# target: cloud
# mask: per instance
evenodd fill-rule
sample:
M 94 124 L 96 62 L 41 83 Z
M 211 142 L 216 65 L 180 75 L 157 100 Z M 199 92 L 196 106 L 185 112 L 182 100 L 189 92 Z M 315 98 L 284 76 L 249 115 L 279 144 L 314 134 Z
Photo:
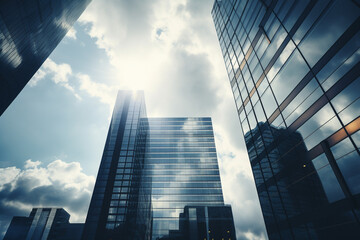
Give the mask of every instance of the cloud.
M 96 99 L 112 108 L 115 101 L 115 94 L 118 89 L 131 90 L 142 89 L 145 93 L 147 112 L 151 117 L 186 116 L 212 116 L 219 157 L 221 175 L 225 200 L 233 205 L 233 210 L 239 239 L 265 239 L 266 234 L 250 166 L 241 132 L 235 105 L 211 15 L 212 2 L 195 0 L 147 1 L 135 0 L 131 1 L 121 0 L 108 0 L 105 5 L 103 0 L 93 0 L 80 19 L 80 28 L 86 31 L 98 48 L 104 50 L 108 58 L 110 67 L 101 75 L 101 79 L 97 79 L 88 72 L 66 71 L 66 67 L 62 68 L 68 83 L 78 95 L 85 99 L 86 95 Z M 40 72 L 34 81 L 43 78 L 44 73 Z M 47 74 L 48 68 L 42 70 Z M 66 83 L 58 81 L 57 85 Z M 54 75 L 50 75 L 54 81 Z M 61 75 L 56 79 L 62 79 Z
M 91 80 L 89 76 L 85 74 L 80 73 L 76 75 L 78 79 L 80 84 L 79 89 L 84 91 L 92 97 L 96 97 L 97 98 L 103 103 L 107 104 L 112 107 L 114 104 L 114 100 L 116 96 L 117 91 L 117 87 L 111 87 L 105 84 L 95 82 Z
M 231 204 L 234 217 L 237 239 L 266 239 L 266 231 L 264 227 L 264 222 L 261 211 L 253 178 L 247 153 L 245 149 L 241 150 L 234 148 L 227 138 L 223 138 L 226 133 L 220 128 L 218 128 L 215 135 L 222 185 L 225 203 Z
M 72 29 L 71 27 L 65 36 L 66 38 L 76 40 L 77 38 L 76 36 L 77 32 L 74 28 L 73 26 Z
M 109 86 L 105 84 L 96 82 L 91 79 L 89 75 L 81 73 L 74 73 L 70 65 L 66 63 L 61 63 L 59 64 L 48 58 L 34 76 L 29 82 L 30 87 L 35 87 L 42 80 L 48 77 L 55 83 L 71 91 L 78 100 L 82 100 L 80 92 L 86 92 L 89 96 L 97 98 L 103 103 L 108 105 L 112 108 L 113 107 L 117 91 L 120 87 L 113 86 Z
M 29 160 L 26 160 L 24 167 L 25 169 L 34 168 L 40 165 L 42 163 L 39 161 L 31 161 L 31 159 L 27 159 Z
M 72 69 L 70 65 L 65 63 L 58 64 L 53 61 L 52 59 L 48 58 L 43 64 L 39 70 L 36 73 L 33 78 L 29 81 L 29 85 L 32 87 L 36 86 L 40 80 L 45 79 L 43 78 L 49 77 L 54 83 L 66 88 L 67 89 L 72 92 L 77 99 L 81 100 L 81 97 L 76 93 L 74 88 L 70 83 L 70 78 L 73 74 Z
M 266 233 L 250 166 L 240 127 L 235 105 L 224 64 L 211 15 L 212 1 L 186 0 L 156 1 L 120 1 L 110 0 L 105 3 L 101 0 L 94 0 L 79 20 L 87 29 L 88 35 L 93 38 L 98 48 L 104 49 L 113 68 L 112 72 L 102 79 L 101 85 L 83 79 L 84 88 L 93 96 L 98 97 L 100 101 L 105 102 L 111 92 L 106 89 L 116 86 L 121 89 L 144 89 L 148 114 L 153 117 L 182 116 L 211 116 L 213 120 L 214 130 L 216 134 L 221 174 L 225 200 L 233 205 L 239 239 L 266 239 Z
M 0 168 L 0 212 L 2 213 L 0 217 L 0 235 L 4 234 L 13 216 L 28 216 L 33 207 L 60 207 L 64 208 L 70 213 L 72 222 L 84 222 L 95 180 L 93 176 L 86 175 L 82 170 L 79 162 L 72 162 L 68 163 L 58 159 L 50 163 L 44 167 L 39 167 L 41 161 L 33 161 L 29 159 L 25 163 L 25 168 L 21 169 L 14 167 Z
M 199 115 L 211 112 L 222 100 L 220 89 L 228 88 L 222 60 L 210 13 L 211 8 L 210 4 L 204 1 L 200 4 L 192 1 L 179 0 L 173 1 L 107 1 L 105 5 L 101 0 L 94 0 L 79 20 L 86 28 L 88 33 L 95 41 L 98 47 L 105 50 L 113 68 L 112 72 L 107 74 L 101 81 L 109 86 L 115 86 L 121 89 L 144 90 L 146 96 L 148 113 L 158 116 L 165 112 L 169 115 L 180 115 L 181 111 L 174 112 L 175 108 L 169 105 L 173 103 L 180 106 L 184 115 L 190 114 L 189 104 L 196 107 Z M 217 58 L 213 56 L 215 51 Z M 163 98 L 159 99 L 159 93 Z

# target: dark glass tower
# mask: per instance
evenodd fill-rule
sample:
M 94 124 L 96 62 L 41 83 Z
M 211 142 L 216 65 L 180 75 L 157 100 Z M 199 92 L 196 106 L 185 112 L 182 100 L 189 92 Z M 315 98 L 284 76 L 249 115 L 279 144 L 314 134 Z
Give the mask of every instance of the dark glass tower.
M 28 0 L 24 1 L 16 0 L 2 0 L 0 3 L 0 116 L 16 97 L 50 54 L 55 48 L 84 10 L 91 0 L 79 0 L 75 1 L 71 0 Z
M 141 239 L 145 240 L 150 239 L 152 222 L 151 211 L 151 186 L 146 186 L 147 182 L 143 180 L 144 176 L 144 157 L 146 144 L 147 132 L 146 121 L 140 121 L 140 118 L 146 117 L 146 111 L 143 92 L 119 91 L 116 101 L 114 110 L 96 182 L 87 217 L 84 228 L 83 239 L 88 240 L 95 239 L 104 240 L 117 238 L 131 240 Z
M 216 0 L 213 7 L 212 14 L 237 108 L 249 155 L 269 239 L 360 239 L 359 205 L 360 201 L 360 90 L 360 31 L 360 1 L 342 0 L 306 0 L 302 1 L 290 0 Z
M 210 118 L 147 118 L 143 92 L 119 91 L 96 183 L 84 229 L 83 240 L 98 239 L 104 240 L 111 239 L 147 240 L 166 239 L 186 239 L 189 233 L 195 239 L 208 240 L 215 236 L 235 236 L 235 230 L 230 206 L 224 205 L 217 159 L 211 120 Z M 185 209 L 191 209 L 192 214 L 199 217 L 199 222 L 179 221 Z M 212 207 L 219 207 L 215 210 L 207 210 Z M 214 222 L 220 223 L 217 228 Z M 191 228 L 198 229 L 195 233 Z M 227 213 L 222 215 L 218 211 Z

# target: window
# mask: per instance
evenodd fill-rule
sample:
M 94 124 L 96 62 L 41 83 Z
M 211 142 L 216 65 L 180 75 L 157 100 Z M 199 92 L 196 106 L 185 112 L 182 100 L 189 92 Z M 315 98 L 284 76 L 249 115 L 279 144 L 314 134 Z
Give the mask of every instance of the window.
M 334 98 L 330 101 L 333 103 L 335 109 L 339 114 L 340 117 L 344 124 L 348 124 L 349 123 L 360 115 L 360 78 L 357 79 L 357 80 L 352 83 Z
M 324 153 L 313 160 L 312 161 L 319 177 L 329 202 L 331 203 L 344 198 L 345 196 L 335 176 Z
M 304 56 L 312 68 L 316 63 L 324 54 L 353 22 L 359 15 L 358 7 L 354 5 L 351 1 L 336 1 L 333 5 L 328 11 L 320 20 L 299 45 L 300 49 Z M 341 18 L 337 16 L 342 16 Z
M 273 87 L 274 93 L 279 103 L 280 104 L 296 86 L 308 72 L 309 69 L 298 51 L 299 50 L 295 50 L 289 59 L 271 83 Z
M 331 104 L 327 104 L 301 126 L 298 130 L 301 134 L 304 139 L 305 144 L 309 150 L 317 144 L 341 128 L 340 123 L 330 105 Z

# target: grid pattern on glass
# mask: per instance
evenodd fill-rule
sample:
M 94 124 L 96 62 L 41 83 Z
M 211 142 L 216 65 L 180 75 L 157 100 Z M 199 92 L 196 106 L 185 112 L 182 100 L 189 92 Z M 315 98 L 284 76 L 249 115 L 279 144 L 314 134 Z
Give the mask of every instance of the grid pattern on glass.
M 126 215 L 128 210 L 129 205 L 129 201 L 131 186 L 135 182 L 132 182 L 135 172 L 134 173 L 135 158 L 134 160 L 135 141 L 137 134 L 137 128 L 140 114 L 140 110 L 141 102 L 131 100 L 127 112 L 127 116 L 121 144 L 119 160 L 118 161 L 115 178 L 111 194 L 111 200 L 109 208 L 106 229 L 113 229 L 124 223 L 126 219 Z
M 141 125 L 139 119 L 146 116 L 146 112 L 143 92 L 138 92 L 134 93 L 127 91 L 119 91 L 104 151 L 103 157 L 101 162 L 97 179 L 84 230 L 83 239 L 92 239 L 113 238 L 122 234 L 134 239 L 140 239 L 147 235 L 148 230 L 145 226 L 149 226 L 151 209 L 150 192 L 146 189 L 142 183 L 144 160 L 144 156 L 146 136 L 144 129 Z M 142 226 L 140 230 L 136 227 Z
M 358 215 L 354 207 L 348 205 L 347 201 L 359 202 L 358 189 L 355 185 L 359 175 L 360 152 L 356 145 L 355 133 L 360 129 L 359 120 L 359 101 L 360 93 L 357 87 L 360 81 L 359 46 L 360 12 L 358 3 L 349 0 L 343 1 L 338 0 L 310 1 L 283 0 L 273 1 L 224 0 L 214 2 L 212 15 L 238 111 L 249 154 L 267 228 L 270 239 L 278 239 L 309 238 L 315 236 L 322 238 L 349 236 L 360 236 Z M 320 155 L 328 159 L 329 163 L 321 168 L 314 165 Z M 346 138 L 347 148 L 334 148 Z M 312 212 L 314 206 L 322 206 L 322 210 L 307 215 L 303 213 Z M 344 209 L 335 211 L 330 203 L 335 202 Z M 345 223 L 349 228 L 346 232 L 336 225 Z M 338 186 L 336 197 L 329 186 Z M 333 156 L 333 149 L 341 152 L 341 157 Z M 327 212 L 322 219 L 315 216 L 322 211 Z M 323 180 L 336 181 L 332 185 Z
M 210 118 L 148 118 L 149 128 L 149 133 L 146 154 L 146 165 L 145 170 L 146 182 L 151 182 L 153 214 L 153 235 L 152 239 L 168 235 L 170 230 L 179 230 L 179 216 L 184 210 L 184 206 L 215 205 L 224 205 L 216 153 L 211 120 Z
M 68 0 L 57 1 L 45 0 L 35 0 L 19 1 L 16 0 L 12 1 L 0 1 L 0 37 L 1 41 L 0 62 L 0 70 L 1 74 L 0 83 L 0 116 L 16 97 L 50 54 L 64 37 L 68 31 L 79 17 L 91 0 L 80 0 L 76 1 Z
M 100 165 L 98 174 L 93 193 L 87 217 L 84 232 L 84 238 L 94 239 L 100 219 L 100 215 L 103 207 L 106 187 L 108 182 L 111 164 L 115 148 L 115 145 L 120 125 L 120 121 L 122 114 L 124 106 L 125 99 L 125 95 L 119 94 L 116 101 L 116 105 L 113 112 L 112 119 L 110 124 L 110 128 L 107 139 L 102 159 Z

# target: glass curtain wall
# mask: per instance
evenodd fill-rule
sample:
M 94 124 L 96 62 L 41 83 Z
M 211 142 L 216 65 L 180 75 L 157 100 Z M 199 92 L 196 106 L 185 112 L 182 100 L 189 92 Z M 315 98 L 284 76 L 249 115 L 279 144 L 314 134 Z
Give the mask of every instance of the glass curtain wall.
M 217 159 L 212 126 L 211 118 L 148 118 L 149 132 L 146 155 L 146 170 L 147 181 L 151 182 L 152 186 L 151 192 L 153 211 L 153 240 L 169 235 L 169 231 L 179 230 L 179 216 L 184 210 L 184 206 L 205 206 L 224 205 Z
M 28 0 L 24 1 L 20 0 L 2 0 L 0 3 L 0 105 L 0 116 L 12 102 L 43 63 L 64 37 L 68 31 L 83 12 L 91 0 L 79 0 L 75 1 L 69 0 Z
M 359 205 L 360 201 L 360 90 L 360 32 L 360 1 L 342 0 L 221 0 L 215 0 L 212 15 L 219 40 L 247 147 L 269 238 L 274 239 L 360 239 Z
M 99 170 L 84 229 L 83 239 L 113 239 L 122 236 L 122 239 L 149 239 L 151 235 L 151 202 L 150 195 L 151 193 L 143 180 L 144 156 L 147 128 L 145 122 L 140 123 L 140 117 L 146 117 L 146 112 L 143 91 L 138 91 L 133 93 L 129 91 L 119 91 L 114 110 L 102 159 Z

